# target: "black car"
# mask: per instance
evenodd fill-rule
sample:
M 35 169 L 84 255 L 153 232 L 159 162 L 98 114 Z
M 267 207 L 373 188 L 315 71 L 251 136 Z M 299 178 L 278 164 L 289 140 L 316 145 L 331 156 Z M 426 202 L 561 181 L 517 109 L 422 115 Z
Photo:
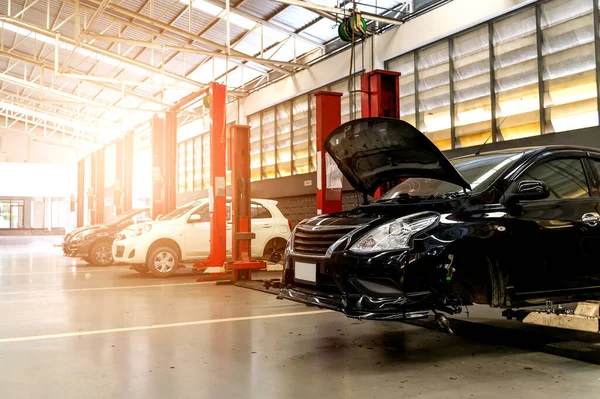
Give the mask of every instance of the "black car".
M 128 226 L 133 224 L 151 220 L 150 213 L 150 209 L 135 209 L 128 212 L 121 214 L 105 224 L 93 225 L 79 228 L 72 231 L 65 235 L 62 246 L 64 255 L 71 257 L 77 257 L 81 258 L 88 263 L 98 265 L 111 265 L 114 261 L 112 254 L 112 244 L 117 234 Z
M 325 147 L 344 175 L 356 190 L 370 196 L 382 185 L 396 185 L 381 197 L 347 212 L 318 216 L 305 220 L 296 227 L 286 249 L 285 267 L 279 297 L 342 312 L 351 317 L 370 319 L 402 319 L 424 317 L 431 311 L 459 312 L 462 306 L 477 303 L 505 309 L 540 304 L 546 301 L 569 302 L 600 297 L 600 149 L 569 146 L 557 146 L 517 149 L 486 153 L 448 160 L 422 133 L 406 122 L 388 118 L 365 118 L 343 124 L 327 137 Z

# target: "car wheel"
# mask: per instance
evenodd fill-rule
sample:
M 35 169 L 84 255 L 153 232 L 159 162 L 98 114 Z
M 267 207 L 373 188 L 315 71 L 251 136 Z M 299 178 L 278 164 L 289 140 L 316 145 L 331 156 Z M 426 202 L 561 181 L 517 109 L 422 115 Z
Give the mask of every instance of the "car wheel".
M 278 264 L 283 262 L 284 255 L 285 251 L 286 241 L 280 238 L 272 240 L 268 242 L 264 250 L 263 257 L 267 261 Z
M 91 264 L 94 262 L 88 257 L 82 257 L 81 259 L 85 261 L 86 263 Z
M 143 274 L 148 273 L 149 271 L 148 267 L 144 264 L 140 264 L 142 265 L 136 264 L 138 265 L 133 265 L 131 268 L 137 272 Z
M 92 246 L 89 257 L 91 264 L 105 266 L 111 265 L 114 261 L 112 254 L 112 245 L 107 242 L 101 242 Z
M 166 246 L 160 247 L 153 250 L 148 259 L 146 264 L 149 271 L 155 276 L 163 278 L 173 275 L 178 270 L 179 259 L 176 251 L 170 247 Z

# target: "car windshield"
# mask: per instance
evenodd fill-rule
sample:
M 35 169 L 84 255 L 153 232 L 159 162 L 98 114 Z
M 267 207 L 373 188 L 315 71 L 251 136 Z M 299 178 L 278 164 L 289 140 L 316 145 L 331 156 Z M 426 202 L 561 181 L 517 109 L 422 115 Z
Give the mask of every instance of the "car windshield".
M 178 208 L 160 217 L 160 221 L 168 220 L 172 220 L 180 217 L 188 212 L 201 203 L 198 201 L 193 201 Z
M 138 210 L 134 210 L 136 211 L 131 211 L 120 215 L 110 220 L 107 224 L 108 225 L 116 225 L 128 219 L 129 219 L 137 213 L 138 213 Z
M 454 167 L 460 172 L 463 177 L 471 186 L 473 192 L 480 192 L 484 190 L 515 161 L 523 155 L 523 152 L 510 152 L 505 153 L 500 153 L 484 155 L 479 155 L 456 159 L 451 161 Z M 393 188 L 379 199 L 382 200 L 398 198 L 408 196 L 413 197 L 436 196 L 453 193 L 457 193 L 463 190 L 460 186 L 440 180 L 424 178 L 410 178 L 405 180 Z

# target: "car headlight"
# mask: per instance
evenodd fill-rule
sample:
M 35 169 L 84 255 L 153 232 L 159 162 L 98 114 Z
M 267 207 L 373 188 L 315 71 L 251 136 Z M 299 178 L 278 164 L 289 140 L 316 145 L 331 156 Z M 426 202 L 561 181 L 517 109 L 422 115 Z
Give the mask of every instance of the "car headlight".
M 150 231 L 152 227 L 151 225 L 145 225 L 143 226 L 142 226 L 133 230 L 132 236 L 139 236 L 146 233 Z
M 410 241 L 415 235 L 433 227 L 439 222 L 440 214 L 433 212 L 422 212 L 403 217 L 384 224 L 371 230 L 350 248 L 351 251 L 359 253 L 366 253 L 381 252 L 391 250 L 404 250 L 410 248 Z

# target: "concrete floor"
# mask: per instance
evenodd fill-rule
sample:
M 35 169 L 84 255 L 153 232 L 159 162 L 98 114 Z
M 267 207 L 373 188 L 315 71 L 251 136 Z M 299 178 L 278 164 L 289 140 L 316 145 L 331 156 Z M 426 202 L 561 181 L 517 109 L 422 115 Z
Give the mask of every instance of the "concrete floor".
M 96 267 L 62 257 L 59 251 L 46 244 L 11 246 L 6 243 L 0 249 L 0 398 L 105 398 L 109 397 L 146 398 L 310 398 L 325 396 L 329 398 L 507 398 L 600 398 L 600 366 L 552 355 L 458 337 L 411 325 L 391 322 L 359 322 L 335 313 L 277 300 L 271 295 L 232 286 L 216 286 L 212 283 L 195 283 L 196 277 L 184 271 L 172 278 L 163 280 L 135 273 L 122 266 Z M 485 311 L 479 308 L 477 317 L 486 319 Z

